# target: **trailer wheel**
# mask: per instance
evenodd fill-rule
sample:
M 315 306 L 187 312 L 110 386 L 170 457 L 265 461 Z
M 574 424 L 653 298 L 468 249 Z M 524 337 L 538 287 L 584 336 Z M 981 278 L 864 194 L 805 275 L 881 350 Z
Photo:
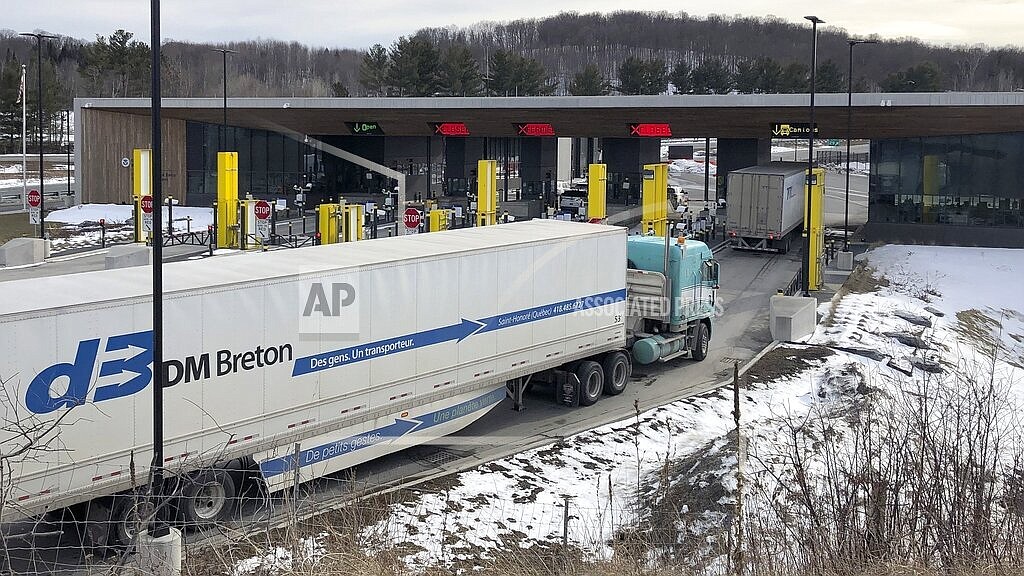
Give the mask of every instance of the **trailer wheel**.
M 112 524 L 108 542 L 110 546 L 127 547 L 140 530 L 145 528 L 148 520 L 154 512 L 155 508 L 152 502 L 146 499 L 145 494 L 125 493 L 114 496 L 111 519 Z
M 184 481 L 185 485 L 182 489 L 178 507 L 184 522 L 188 525 L 203 525 L 215 522 L 223 518 L 231 508 L 236 494 L 236 488 L 231 474 L 224 470 L 204 470 L 193 475 Z
M 581 361 L 576 369 L 576 374 L 580 381 L 580 394 L 579 403 L 583 406 L 590 406 L 597 402 L 602 392 L 604 385 L 604 373 L 601 365 L 594 361 Z
M 628 384 L 628 380 L 631 370 L 631 365 L 628 356 L 620 351 L 608 354 L 604 359 L 602 364 L 604 379 L 604 393 L 610 395 L 617 395 L 623 392 Z
M 704 322 L 700 322 L 697 326 L 694 336 L 691 351 L 691 358 L 695 361 L 701 361 L 706 358 L 709 346 L 709 338 L 707 326 Z

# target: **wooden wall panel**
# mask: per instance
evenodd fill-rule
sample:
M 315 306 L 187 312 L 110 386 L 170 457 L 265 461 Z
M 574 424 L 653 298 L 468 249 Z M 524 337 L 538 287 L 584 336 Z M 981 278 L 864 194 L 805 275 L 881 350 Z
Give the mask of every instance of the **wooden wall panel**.
M 132 169 L 123 167 L 121 162 L 122 158 L 132 158 L 134 148 L 151 148 L 151 124 L 149 116 L 127 114 L 82 108 L 81 158 L 82 203 L 130 203 L 132 194 Z M 185 154 L 185 121 L 166 117 L 162 122 L 163 195 L 174 197 L 184 204 L 186 187 Z

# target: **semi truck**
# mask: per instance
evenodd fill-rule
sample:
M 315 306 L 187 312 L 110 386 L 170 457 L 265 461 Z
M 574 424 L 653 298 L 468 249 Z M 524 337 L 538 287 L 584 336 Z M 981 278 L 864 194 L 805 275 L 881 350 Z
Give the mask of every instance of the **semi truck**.
M 728 178 L 728 201 L 726 213 L 726 229 L 732 248 L 787 253 L 794 239 L 800 235 L 804 221 L 806 164 L 794 162 L 772 162 L 729 172 Z
M 243 473 L 253 474 L 272 493 L 462 429 L 510 396 L 520 409 L 526 388 L 547 382 L 559 403 L 586 406 L 626 390 L 633 362 L 650 363 L 686 355 L 700 361 L 708 354 L 719 269 L 706 245 L 690 240 L 628 236 L 624 227 L 534 219 L 502 225 L 165 264 L 163 278 L 164 468 L 177 520 L 187 525 L 214 522 L 229 512 Z M 5 456 L 3 521 L 67 509 L 85 522 L 91 546 L 121 546 L 131 541 L 147 508 L 142 498 L 153 448 L 151 273 L 149 266 L 0 283 L 0 375 L 5 425 L 0 432 L 0 448 Z

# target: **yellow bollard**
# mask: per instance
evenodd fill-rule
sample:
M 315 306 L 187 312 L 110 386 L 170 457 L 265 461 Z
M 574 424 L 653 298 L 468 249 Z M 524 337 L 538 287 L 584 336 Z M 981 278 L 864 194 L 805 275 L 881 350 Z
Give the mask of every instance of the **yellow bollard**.
M 811 209 L 809 226 L 810 234 L 810 248 L 808 290 L 819 290 L 823 283 L 823 271 L 825 263 L 824 224 L 825 176 L 823 168 L 813 168 L 812 184 L 806 188 L 810 190 Z
M 497 160 L 478 160 L 477 226 L 492 225 L 496 224 L 498 207 L 497 186 Z
M 642 230 L 644 234 L 662 237 L 667 235 L 668 191 L 668 164 L 664 163 L 644 165 L 643 176 L 642 201 Z
M 217 203 L 217 246 L 223 248 L 239 248 L 239 235 L 240 235 L 238 215 L 239 210 L 238 191 L 238 152 L 218 152 Z
M 363 227 L 364 213 L 364 206 L 361 204 L 346 204 L 341 206 L 340 221 L 341 219 L 340 242 L 350 242 L 362 240 L 364 237 Z
M 603 223 L 607 217 L 606 202 L 607 165 L 603 164 L 590 164 L 588 168 L 588 193 L 587 216 L 589 222 L 594 223 Z
M 334 203 L 325 203 L 316 206 L 317 218 L 317 228 L 316 233 L 318 244 L 324 245 L 337 243 L 340 241 L 339 218 L 342 205 Z

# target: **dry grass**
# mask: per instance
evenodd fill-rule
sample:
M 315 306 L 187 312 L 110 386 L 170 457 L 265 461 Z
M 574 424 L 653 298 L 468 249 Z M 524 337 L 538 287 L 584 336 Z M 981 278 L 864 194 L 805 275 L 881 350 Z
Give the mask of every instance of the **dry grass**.
M 833 327 L 835 313 L 839 304 L 845 296 L 852 293 L 861 294 L 875 292 L 881 287 L 887 287 L 891 283 L 884 277 L 876 277 L 873 270 L 862 262 L 857 265 L 831 300 L 829 312 L 824 321 L 826 327 Z

